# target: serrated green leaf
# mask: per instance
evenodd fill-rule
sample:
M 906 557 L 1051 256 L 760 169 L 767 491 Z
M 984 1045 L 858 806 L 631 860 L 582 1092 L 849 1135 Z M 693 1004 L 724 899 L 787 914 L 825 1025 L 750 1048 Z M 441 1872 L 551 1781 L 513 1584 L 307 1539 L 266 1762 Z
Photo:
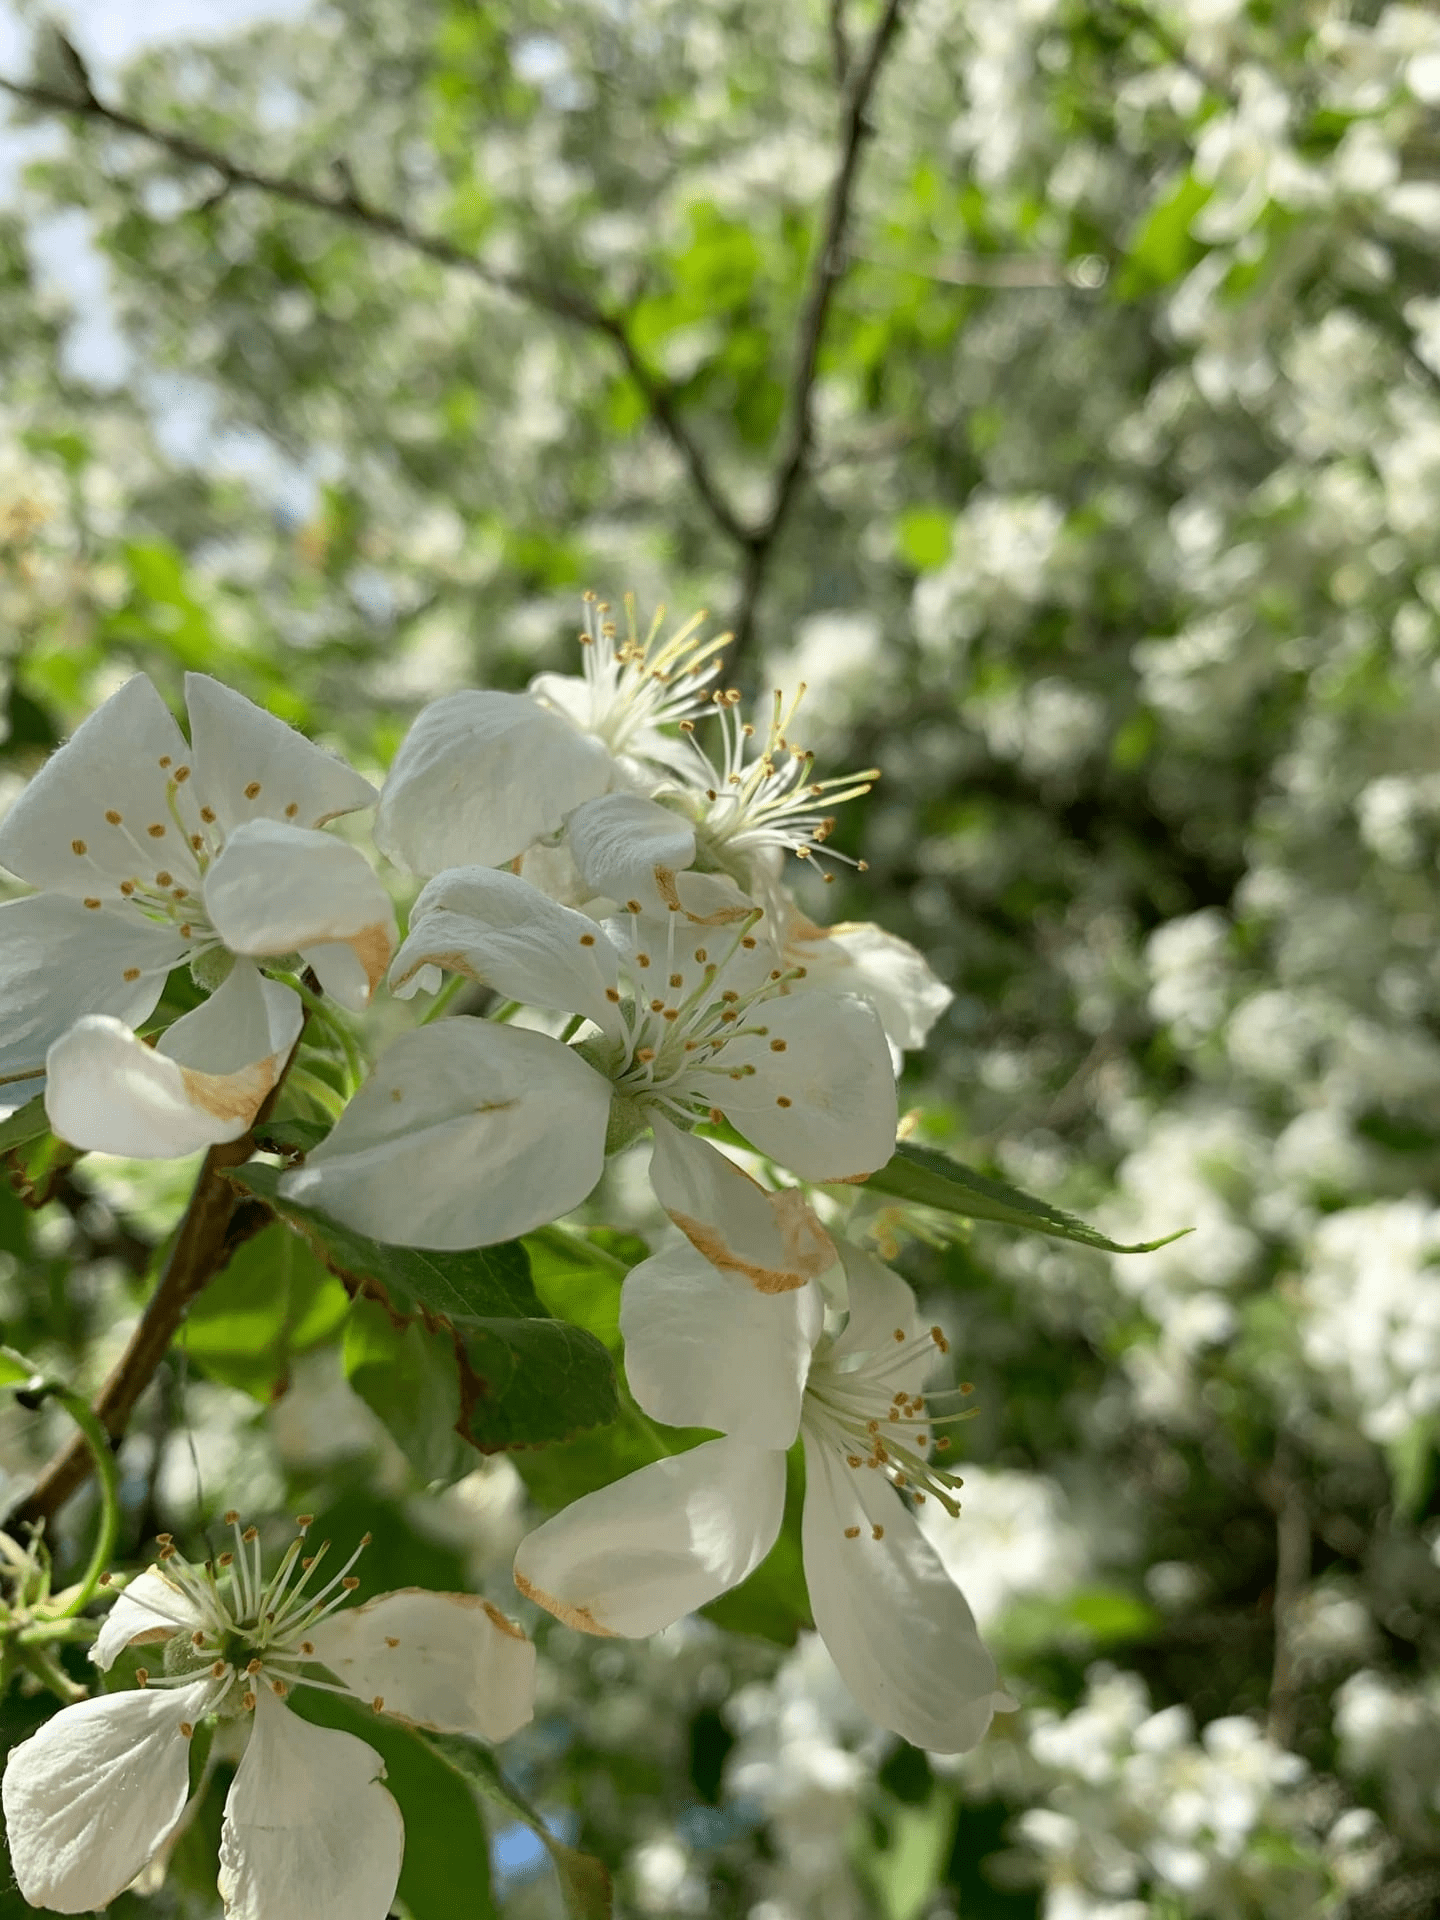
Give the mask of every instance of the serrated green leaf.
M 550 1316 L 531 1283 L 528 1253 L 520 1242 L 452 1254 L 383 1244 L 279 1196 L 280 1170 L 251 1162 L 229 1175 L 243 1190 L 264 1199 L 306 1243 L 320 1262 L 358 1292 L 378 1301 L 393 1323 L 421 1322 L 407 1342 L 395 1341 L 391 1360 L 417 1392 L 435 1393 L 441 1375 L 455 1384 L 454 1412 L 446 1386 L 443 1431 L 458 1421 L 461 1436 L 484 1452 L 550 1444 L 613 1420 L 618 1410 L 613 1363 L 601 1342 L 583 1328 Z M 348 1352 L 346 1366 L 353 1365 L 352 1382 L 382 1419 L 425 1478 L 444 1477 L 450 1469 L 430 1418 L 422 1435 L 414 1430 L 420 1413 L 406 1404 L 406 1392 L 380 1378 L 381 1356 Z M 371 1342 L 380 1344 L 379 1323 L 371 1319 Z
M 454 1322 L 466 1363 L 461 1377 L 461 1429 L 483 1452 L 569 1440 L 579 1432 L 612 1423 L 619 1411 L 613 1364 L 604 1346 L 590 1333 L 559 1319 L 466 1319 Z
M 1150 1252 L 1171 1243 L 1192 1230 L 1186 1227 L 1153 1242 L 1127 1245 L 1112 1241 L 1084 1221 L 1014 1187 L 983 1174 L 939 1152 L 903 1141 L 887 1166 L 868 1176 L 867 1191 L 883 1193 L 968 1218 L 1013 1226 L 1115 1254 Z
M 418 1738 L 452 1770 L 537 1835 L 553 1860 L 569 1920 L 610 1920 L 613 1903 L 610 1875 L 603 1862 L 557 1841 L 535 1809 L 504 1776 L 490 1750 L 452 1735 L 419 1733 Z
M 43 1095 L 37 1095 L 0 1123 L 0 1153 L 7 1153 L 40 1137 L 50 1130 Z
M 324 1214 L 279 1196 L 280 1169 L 253 1162 L 229 1171 L 228 1177 L 244 1190 L 266 1201 L 279 1217 L 303 1237 L 322 1264 L 342 1279 L 379 1289 L 396 1312 L 407 1317 L 423 1310 L 453 1320 L 469 1316 L 545 1316 L 545 1310 L 534 1290 L 525 1249 L 517 1242 L 453 1253 L 417 1249 L 383 1243 L 352 1231 Z

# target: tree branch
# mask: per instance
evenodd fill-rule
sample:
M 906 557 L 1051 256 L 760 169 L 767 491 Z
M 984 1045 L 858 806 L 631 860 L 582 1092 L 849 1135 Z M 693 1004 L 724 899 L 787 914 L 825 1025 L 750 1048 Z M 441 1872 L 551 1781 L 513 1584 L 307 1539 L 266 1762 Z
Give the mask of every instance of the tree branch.
M 770 506 L 762 521 L 748 535 L 739 602 L 733 625 L 732 665 L 745 653 L 753 637 L 757 606 L 776 543 L 792 507 L 814 440 L 814 393 L 820 349 L 833 298 L 847 267 L 847 240 L 863 142 L 871 130 L 867 114 L 886 57 L 899 31 L 904 0 L 888 0 L 861 62 L 851 71 L 842 123 L 840 157 L 830 189 L 822 233 L 799 316 L 787 408 L 788 424 L 772 485 Z
M 160 1365 L 189 1305 L 222 1264 L 228 1228 L 241 1195 L 222 1170 L 244 1162 L 254 1148 L 249 1135 L 236 1142 L 212 1148 L 204 1160 L 163 1275 L 127 1346 L 94 1400 L 93 1411 L 113 1440 L 122 1438 L 134 1407 Z M 10 1526 L 52 1521 L 59 1509 L 89 1476 L 94 1464 L 83 1436 L 76 1436 L 50 1460 L 33 1489 L 6 1524 Z
M 706 457 L 679 412 L 672 387 L 646 363 L 631 338 L 622 315 L 602 308 L 576 290 L 551 284 L 527 274 L 499 270 L 445 237 L 411 226 L 405 219 L 363 198 L 346 174 L 338 191 L 326 191 L 294 177 L 247 165 L 204 143 L 101 101 L 85 81 L 83 90 L 72 93 L 40 83 L 20 82 L 0 75 L 0 90 L 33 106 L 97 122 L 145 141 L 184 163 L 208 169 L 222 180 L 222 193 L 238 188 L 252 189 L 289 204 L 319 212 L 384 237 L 424 257 L 610 342 L 639 388 L 654 423 L 680 456 L 698 497 L 720 531 L 736 546 L 745 546 L 749 536 L 710 471 Z

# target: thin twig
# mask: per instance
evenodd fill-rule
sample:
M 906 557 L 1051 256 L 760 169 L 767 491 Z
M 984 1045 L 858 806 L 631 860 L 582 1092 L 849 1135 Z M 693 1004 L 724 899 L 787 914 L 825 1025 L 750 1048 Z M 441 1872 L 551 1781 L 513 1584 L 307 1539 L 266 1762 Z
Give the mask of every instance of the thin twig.
M 126 1348 L 97 1394 L 91 1409 L 115 1444 L 125 1433 L 131 1413 L 163 1361 L 191 1303 L 224 1265 L 237 1240 L 247 1237 L 247 1226 L 236 1219 L 247 1199 L 225 1175 L 226 1169 L 245 1163 L 255 1149 L 254 1130 L 270 1115 L 297 1054 L 310 1016 L 303 1013 L 301 1031 L 249 1131 L 236 1140 L 211 1147 L 202 1164 L 163 1273 Z M 55 1453 L 32 1490 L 6 1525 L 48 1523 L 89 1476 L 95 1463 L 82 1436 Z
M 851 54 L 845 16 L 845 0 L 829 0 L 828 13 L 828 25 L 835 85 L 843 89 L 849 76 Z
M 187 164 L 205 168 L 219 176 L 222 185 L 209 204 L 236 188 L 252 189 L 289 204 L 316 211 L 383 236 L 439 264 L 461 272 L 484 285 L 603 338 L 614 347 L 642 395 L 652 419 L 683 461 L 696 493 L 721 532 L 734 544 L 742 547 L 749 537 L 711 472 L 706 457 L 681 416 L 671 386 L 646 362 L 631 337 L 623 316 L 600 307 L 579 291 L 494 267 L 457 243 L 419 228 L 361 196 L 350 179 L 343 176 L 340 191 L 326 191 L 291 176 L 248 165 L 192 137 L 145 120 L 99 99 L 87 83 L 76 93 L 0 76 L 0 89 L 31 105 L 101 123 L 150 143 Z
M 798 321 L 787 408 L 788 426 L 775 472 L 768 511 L 748 537 L 738 608 L 733 623 L 732 665 L 745 654 L 753 635 L 757 607 L 775 545 L 793 504 L 814 439 L 814 391 L 823 336 L 834 295 L 847 267 L 847 240 L 863 142 L 871 130 L 867 115 L 882 68 L 899 29 L 904 0 L 887 0 L 864 57 L 850 78 L 843 118 L 840 156 L 831 187 L 822 231 Z

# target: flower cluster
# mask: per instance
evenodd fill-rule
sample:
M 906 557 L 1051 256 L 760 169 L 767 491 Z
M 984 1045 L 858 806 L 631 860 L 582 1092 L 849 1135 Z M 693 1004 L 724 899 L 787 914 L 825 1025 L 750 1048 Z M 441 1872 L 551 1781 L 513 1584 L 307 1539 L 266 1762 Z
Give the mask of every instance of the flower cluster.
M 404 1832 L 379 1753 L 358 1736 L 301 1719 L 286 1702 L 297 1687 L 346 1694 L 408 1725 L 502 1740 L 530 1721 L 535 1651 L 518 1627 L 476 1596 L 401 1590 L 341 1613 L 360 1581 L 351 1571 L 369 1536 L 326 1582 L 317 1577 L 329 1542 L 306 1554 L 308 1518 L 266 1581 L 257 1532 L 231 1513 L 234 1550 L 194 1566 L 162 1535 L 160 1562 L 125 1588 L 101 1628 L 90 1657 L 103 1672 L 129 1647 L 153 1648 L 160 1670 L 137 1667 L 135 1686 L 68 1705 L 11 1752 L 3 1776 L 3 1802 L 12 1868 L 26 1901 L 63 1913 L 106 1906 L 175 1838 L 190 1805 L 190 1746 L 204 1723 L 241 1731 L 244 1750 L 225 1804 L 218 1881 L 227 1916 L 254 1920 L 304 1911 L 379 1919 L 389 1911 L 400 1872 Z
M 822 779 L 792 735 L 799 702 L 776 696 L 765 727 L 744 723 L 701 625 L 623 631 L 587 601 L 583 677 L 540 675 L 527 694 L 469 691 L 436 701 L 414 722 L 378 798 L 376 845 L 423 882 L 400 943 L 387 892 L 363 852 L 319 829 L 377 797 L 366 780 L 204 675 L 188 675 L 189 741 L 143 674 L 127 682 L 48 763 L 0 825 L 0 862 L 40 891 L 4 906 L 2 1068 L 23 1097 L 41 1078 L 51 1127 L 75 1147 L 157 1159 L 244 1139 L 304 1045 L 306 1014 L 361 1013 L 385 975 L 400 1001 L 469 980 L 495 997 L 488 1017 L 427 1017 L 389 1046 L 308 1157 L 282 1175 L 280 1196 L 384 1243 L 453 1251 L 513 1240 L 584 1202 L 611 1156 L 648 1135 L 653 1195 L 679 1233 L 627 1275 L 620 1312 L 631 1392 L 655 1421 L 720 1433 L 571 1504 L 522 1542 L 513 1573 L 521 1592 L 567 1624 L 595 1634 L 648 1637 L 716 1598 L 755 1570 L 780 1534 L 792 1447 L 805 1454 L 802 1548 L 816 1627 L 857 1703 L 879 1725 L 940 1753 L 972 1748 L 1007 1698 L 948 1565 L 956 1547 L 924 1507 L 957 1517 L 960 1481 L 945 1461 L 971 1389 L 930 1385 L 948 1342 L 897 1275 L 823 1225 L 811 1188 L 863 1180 L 892 1158 L 897 1128 L 896 1070 L 950 998 L 919 953 L 872 925 L 817 926 L 784 884 L 784 856 L 832 861 L 833 806 L 868 790 L 873 773 Z M 14 1872 L 30 1903 L 73 1912 L 109 1902 L 173 1841 L 190 1805 L 190 1742 L 207 1722 L 227 1752 L 249 1734 L 225 1808 L 219 1885 L 228 1915 L 257 1920 L 296 1909 L 302 1884 L 325 1881 L 328 1913 L 383 1914 L 397 1885 L 403 1836 L 378 1753 L 357 1736 L 311 1725 L 285 1704 L 297 1687 L 346 1693 L 415 1727 L 504 1738 L 531 1715 L 534 1650 L 487 1602 L 408 1590 L 338 1614 L 357 1582 L 349 1561 L 321 1586 L 301 1534 L 266 1581 L 256 1532 L 233 1517 L 235 1551 L 192 1566 L 163 1535 L 160 1563 L 122 1592 L 91 1651 L 102 1672 L 135 1645 L 160 1649 L 136 1687 L 72 1704 L 11 1753 L 3 1782 Z M 763 1183 L 717 1143 L 716 1134 L 769 1168 Z

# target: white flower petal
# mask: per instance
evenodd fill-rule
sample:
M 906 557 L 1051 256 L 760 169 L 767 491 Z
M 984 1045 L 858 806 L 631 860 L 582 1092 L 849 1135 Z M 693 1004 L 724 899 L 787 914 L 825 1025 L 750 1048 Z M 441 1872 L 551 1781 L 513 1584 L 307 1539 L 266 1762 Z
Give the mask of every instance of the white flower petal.
M 173 1025 L 152 1050 L 121 1022 L 99 1015 L 80 1020 L 53 1045 L 47 1056 L 46 1108 L 52 1127 L 61 1138 L 78 1147 L 137 1158 L 172 1158 L 242 1136 L 275 1084 L 300 1030 L 302 1010 L 297 996 L 281 984 L 263 980 L 252 966 L 241 960 L 211 999 Z
M 798 1190 L 766 1191 L 716 1147 L 652 1115 L 654 1142 L 650 1167 L 651 1184 L 662 1207 L 700 1253 L 722 1272 L 739 1274 L 762 1293 L 778 1293 L 800 1287 L 835 1264 L 835 1247 Z
M 336 1613 L 312 1631 L 315 1658 L 355 1693 L 392 1717 L 433 1730 L 473 1734 L 494 1743 L 508 1737 L 533 1718 L 535 1649 L 521 1630 L 488 1602 L 475 1595 L 410 1588 L 383 1595 L 362 1606 Z
M 0 863 L 34 886 L 79 897 L 96 896 L 114 902 L 120 880 L 150 872 L 155 855 L 148 847 L 148 827 L 159 824 L 172 845 L 177 835 L 166 796 L 170 771 L 189 762 L 189 750 L 173 717 L 147 676 L 138 673 L 97 709 L 35 775 L 0 824 Z
M 849 1319 L 834 1343 L 833 1352 L 840 1356 L 878 1351 L 894 1343 L 895 1332 L 902 1330 L 907 1341 L 919 1332 L 915 1292 L 902 1277 L 871 1254 L 844 1239 L 838 1244 L 848 1292 Z
M 168 971 L 184 956 L 185 944 L 173 930 L 153 925 L 130 911 L 87 910 L 78 899 L 41 893 L 0 907 L 0 1074 L 42 1066 L 50 1045 L 81 1016 L 104 1013 L 134 1026 L 147 1017 L 159 1000 Z
M 816 1625 L 847 1686 L 869 1717 L 917 1746 L 937 1752 L 967 1751 L 984 1735 L 997 1704 L 998 1679 L 995 1664 L 982 1644 L 966 1601 L 882 1472 L 849 1468 L 835 1450 L 805 1434 L 806 1480 L 802 1543 L 808 1589 Z
M 392 968 L 392 984 L 400 988 L 422 965 L 439 965 L 482 982 L 507 998 L 554 1011 L 580 1013 L 611 1033 L 619 1031 L 618 1000 L 606 997 L 617 985 L 617 956 L 609 939 L 593 920 L 546 897 L 524 879 L 490 867 L 472 866 L 445 871 L 424 886 L 412 912 L 410 930 Z
M 307 1724 L 263 1686 L 259 1691 L 250 1740 L 227 1798 L 221 1839 L 219 1889 L 229 1920 L 386 1920 L 398 1881 L 404 1842 L 401 1814 L 391 1794 L 380 1784 L 385 1771 L 380 1755 L 363 1740 L 344 1732 Z
M 204 879 L 205 906 L 219 936 L 232 952 L 259 957 L 279 955 L 328 943 L 341 943 L 354 954 L 354 969 L 331 968 L 327 992 L 339 985 L 338 999 L 353 1012 L 362 1010 L 388 966 L 397 935 L 389 895 L 359 850 L 334 836 L 266 819 L 258 819 L 236 827 Z
M 376 844 L 394 861 L 426 876 L 469 864 L 499 865 L 524 852 L 535 840 L 558 829 L 569 811 L 608 789 L 615 769 L 602 746 L 526 695 L 467 689 L 438 700 L 421 712 L 398 752 L 382 792 L 375 828 Z
M 214 809 L 226 834 L 241 823 L 264 818 L 311 829 L 334 817 L 372 805 L 377 798 L 375 788 L 343 762 L 238 693 L 202 673 L 186 673 L 185 683 L 196 775 L 205 801 Z
M 104 1620 L 89 1653 L 90 1660 L 103 1671 L 108 1671 L 117 1656 L 131 1645 L 159 1643 L 177 1632 L 192 1632 L 200 1620 L 192 1601 L 155 1566 L 141 1573 L 120 1593 Z
M 788 1449 L 796 1436 L 811 1354 L 823 1322 L 823 1300 L 814 1284 L 776 1294 L 761 1293 L 744 1277 L 719 1271 L 689 1245 L 667 1250 L 635 1266 L 625 1278 L 619 1320 L 625 1343 L 625 1371 L 633 1396 L 649 1416 L 668 1425 L 716 1428 L 762 1448 Z
M 460 1016 L 409 1033 L 389 1048 L 324 1142 L 281 1183 L 285 1196 L 330 1213 L 353 1228 L 390 1242 L 441 1249 L 472 1247 L 507 1240 L 559 1217 L 583 1200 L 601 1177 L 611 1086 L 571 1049 L 542 1034 Z
M 825 929 L 802 921 L 792 931 L 786 945 L 789 956 L 809 969 L 812 977 L 839 992 L 858 994 L 876 1007 L 891 1045 L 901 1051 L 923 1048 L 930 1028 L 955 998 L 951 990 L 935 975 L 924 956 L 909 943 L 871 923 L 842 923 Z
M 899 1114 L 888 1046 L 877 1012 L 869 1003 L 852 996 L 802 990 L 762 1003 L 746 1022 L 766 1029 L 766 1036 L 739 1037 L 727 1045 L 724 1061 L 732 1073 L 749 1068 L 741 1078 L 718 1079 L 717 1104 L 756 1148 L 807 1181 L 822 1182 L 855 1179 L 885 1165 L 893 1155 Z
M 513 1574 L 519 1590 L 568 1625 L 586 1632 L 640 1638 L 658 1631 L 738 1584 L 761 1562 L 779 1534 L 785 1495 L 785 1455 L 724 1437 L 654 1463 L 572 1503 L 521 1542 Z
M 63 1709 L 8 1755 L 1 1790 L 11 1865 L 23 1897 L 31 1904 L 64 1913 L 83 1913 L 105 1906 L 123 1890 L 167 1839 L 184 1810 L 189 1791 L 189 1742 L 181 1728 L 199 1721 L 213 1688 L 208 1678 L 175 1690 L 134 1690 L 89 1699 Z
M 659 911 L 666 887 L 673 892 L 676 873 L 692 864 L 696 852 L 694 828 L 686 820 L 654 801 L 635 794 L 612 792 L 578 806 L 566 822 L 566 836 L 579 874 L 591 893 L 625 904 L 635 898 L 643 910 Z

